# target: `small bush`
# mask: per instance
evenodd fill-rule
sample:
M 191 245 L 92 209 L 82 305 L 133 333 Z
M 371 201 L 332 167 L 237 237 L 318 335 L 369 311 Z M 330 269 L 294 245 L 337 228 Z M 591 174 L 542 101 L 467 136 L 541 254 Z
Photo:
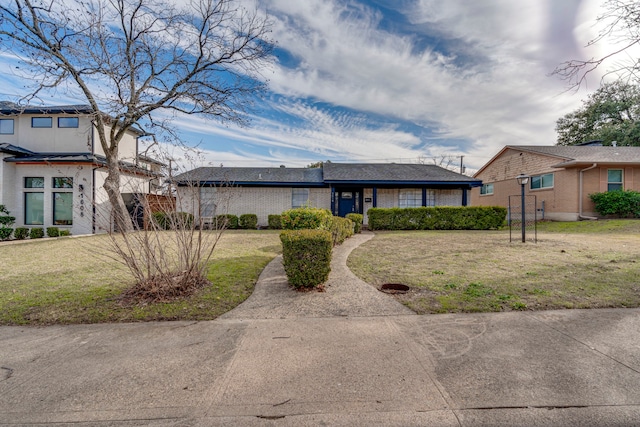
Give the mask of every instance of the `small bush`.
M 169 212 L 160 211 L 152 213 L 152 218 L 155 224 L 161 229 L 167 230 L 178 229 L 190 229 L 193 225 L 194 217 L 192 214 L 185 212 Z
M 239 228 L 244 229 L 257 229 L 258 219 L 256 214 L 242 214 L 244 215 L 240 215 L 238 225 L 239 223 Z
M 346 239 L 353 236 L 354 232 L 354 223 L 351 219 L 335 216 L 333 219 L 331 227 L 331 232 L 334 246 L 342 244 Z
M 635 217 L 640 217 L 640 192 L 629 190 L 619 190 L 610 192 L 594 193 L 589 195 L 590 199 L 594 202 L 596 212 L 602 216 Z
M 32 228 L 29 235 L 31 239 L 43 238 L 45 233 L 43 228 Z
M 306 207 L 304 208 L 297 208 L 288 210 L 282 213 L 281 218 L 281 224 L 283 229 L 288 230 L 315 229 L 330 230 L 333 217 L 332 213 L 328 209 L 323 209 Z
M 282 229 L 281 219 L 281 215 L 271 214 L 273 215 L 268 215 L 268 228 L 271 229 Z
M 29 236 L 30 232 L 29 228 L 21 227 L 17 227 L 14 232 L 14 238 L 18 240 L 22 240 L 26 239 L 27 236 Z
M 237 229 L 239 220 L 236 215 L 228 214 L 218 215 L 215 218 L 215 225 L 214 223 L 216 229 L 223 229 L 221 228 L 230 229 Z
M 439 207 L 399 208 L 372 208 L 368 210 L 368 224 L 370 230 L 484 230 L 500 228 L 504 224 L 507 210 L 503 207 L 456 207 L 443 206 Z
M 46 230 L 46 235 L 49 237 L 59 237 L 60 233 L 60 231 L 58 227 L 47 227 Z
M 323 284 L 329 277 L 333 240 L 330 232 L 326 230 L 284 230 L 280 235 L 283 248 L 283 264 L 290 285 L 297 289 L 302 288 L 312 288 Z
M 360 233 L 362 229 L 363 221 L 363 215 L 361 214 L 354 213 L 350 213 L 346 215 L 346 218 L 350 219 L 354 224 L 354 233 Z
M 62 229 L 64 230 L 60 230 L 59 235 L 60 236 L 69 236 L 71 235 L 71 231 L 67 229 Z
M 9 215 L 10 212 L 7 210 L 5 206 L 0 204 L 0 240 L 4 240 L 8 239 L 11 235 L 13 231 L 12 225 L 13 225 L 15 221 L 15 217 Z

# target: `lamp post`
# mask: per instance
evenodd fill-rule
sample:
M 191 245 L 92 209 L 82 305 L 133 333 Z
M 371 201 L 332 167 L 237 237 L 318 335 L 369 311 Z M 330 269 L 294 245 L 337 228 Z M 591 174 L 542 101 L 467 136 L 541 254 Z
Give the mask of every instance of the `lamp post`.
M 525 186 L 529 181 L 530 177 L 522 173 L 516 177 L 517 182 L 521 187 L 521 220 L 522 238 L 522 242 L 525 243 L 525 224 L 526 220 L 525 203 Z

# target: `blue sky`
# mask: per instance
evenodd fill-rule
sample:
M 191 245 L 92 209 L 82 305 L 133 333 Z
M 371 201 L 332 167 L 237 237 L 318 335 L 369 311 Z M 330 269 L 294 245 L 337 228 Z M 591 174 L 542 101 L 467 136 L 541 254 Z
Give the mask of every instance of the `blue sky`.
M 589 85 L 577 92 L 565 92 L 566 83 L 548 74 L 563 60 L 594 57 L 601 51 L 583 46 L 598 33 L 593 24 L 601 10 L 599 0 L 303 0 L 258 0 L 258 8 L 268 11 L 273 22 L 273 38 L 277 41 L 276 62 L 263 73 L 271 88 L 254 112 L 249 128 L 226 126 L 194 116 L 180 117 L 174 122 L 186 143 L 202 151 L 197 165 L 252 166 L 303 166 L 319 160 L 346 162 L 449 163 L 459 166 L 462 155 L 469 173 L 479 168 L 506 144 L 555 145 L 555 121 L 579 106 L 588 93 L 599 86 L 599 75 L 590 76 Z M 0 99 L 14 100 L 23 88 L 10 55 L 5 54 L 0 65 Z M 59 90 L 43 100 L 49 104 L 83 102 Z M 184 157 L 178 149 L 172 149 L 173 158 Z

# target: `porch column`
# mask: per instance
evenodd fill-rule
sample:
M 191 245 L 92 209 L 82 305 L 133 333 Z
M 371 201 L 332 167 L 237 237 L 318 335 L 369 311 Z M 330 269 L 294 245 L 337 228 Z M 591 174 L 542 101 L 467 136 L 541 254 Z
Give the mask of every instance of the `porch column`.
M 422 187 L 422 204 L 420 204 L 424 207 L 426 207 L 427 192 L 427 188 L 426 187 Z
M 463 188 L 462 189 L 462 206 L 467 206 L 468 202 L 468 200 L 467 189 Z
M 374 186 L 372 190 L 372 204 L 374 208 L 377 207 L 377 187 Z
M 333 215 L 337 215 L 335 203 L 335 189 L 332 185 L 331 190 L 331 211 Z

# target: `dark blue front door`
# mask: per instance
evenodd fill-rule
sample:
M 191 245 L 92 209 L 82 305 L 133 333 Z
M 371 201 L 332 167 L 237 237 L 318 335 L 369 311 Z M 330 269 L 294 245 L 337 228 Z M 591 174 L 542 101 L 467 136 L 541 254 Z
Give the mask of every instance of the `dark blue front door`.
M 352 191 L 341 191 L 339 195 L 339 208 L 338 210 L 339 216 L 343 217 L 350 213 L 356 212 L 355 207 L 356 209 L 356 193 Z

